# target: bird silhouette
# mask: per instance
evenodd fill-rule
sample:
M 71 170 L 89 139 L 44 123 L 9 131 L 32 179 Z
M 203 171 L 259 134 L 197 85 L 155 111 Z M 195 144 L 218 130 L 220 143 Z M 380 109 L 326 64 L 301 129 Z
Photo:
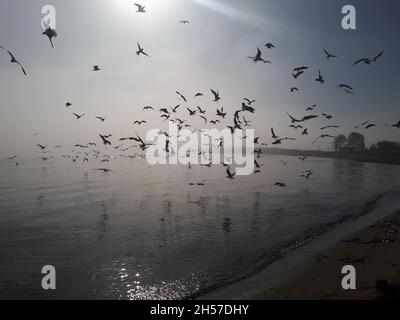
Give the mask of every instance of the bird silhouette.
M 188 112 L 189 110 L 189 115 L 192 116 L 194 116 L 197 112 L 197 110 L 192 110 L 187 107 Z
M 333 58 L 337 58 L 337 56 L 332 54 L 327 51 L 328 50 L 323 49 L 323 50 L 325 54 L 327 59 Z
M 217 102 L 221 99 L 220 96 L 219 92 L 212 89 L 210 89 L 214 97 L 214 100 L 212 101 Z
M 37 144 L 38 147 L 42 150 L 46 149 L 48 146 L 49 145 L 44 146 L 40 144 Z
M 269 49 L 274 48 L 276 47 L 271 43 L 266 43 L 265 46 L 266 47 Z
M 42 34 L 47 36 L 48 37 L 52 47 L 53 49 L 54 47 L 52 39 L 53 37 L 57 37 L 57 33 L 56 30 L 49 27 L 48 28 L 47 27 L 43 33 L 42 31 Z
M 334 117 L 330 115 L 325 113 L 322 113 L 322 117 L 323 115 L 326 119 L 330 120 Z
M 92 71 L 100 71 L 101 70 L 98 65 L 94 65 L 92 69 Z
M 271 62 L 262 58 L 262 53 L 260 49 L 258 48 L 257 47 L 257 52 L 255 56 L 253 57 L 249 56 L 248 59 L 250 59 L 255 63 L 260 62 L 267 63 L 271 63 Z
M 319 73 L 318 78 L 315 79 L 315 81 L 320 82 L 321 84 L 325 84 L 323 83 L 325 82 L 322 76 L 320 71 L 318 71 Z
M 92 169 L 95 171 L 102 171 L 104 173 L 114 172 L 112 170 L 105 168 L 98 168 L 96 169 Z
M 75 113 L 72 114 L 77 118 L 75 119 L 79 119 L 78 120 L 82 118 L 85 114 L 80 115 Z
M 232 173 L 229 168 L 226 168 L 226 170 L 227 178 L 232 179 L 234 179 L 234 176 L 237 174 L 234 172 Z
M 102 122 L 106 121 L 105 120 L 105 118 L 99 116 L 95 118 L 98 119 Z
M 109 137 L 104 135 L 100 135 L 100 139 L 101 138 L 104 145 L 110 145 L 111 147 L 111 143 L 108 139 Z
M 138 3 L 133 4 L 137 7 L 137 11 L 136 12 L 140 13 L 144 13 L 146 12 L 145 8 L 146 7 Z
M 359 60 L 355 61 L 353 65 L 355 66 L 361 63 L 365 63 L 365 64 L 369 65 L 371 64 L 371 60 L 368 58 L 360 58 L 362 59 L 357 59 Z
M 137 55 L 140 56 L 140 54 L 144 55 L 148 57 L 149 57 L 149 56 L 140 45 L 141 44 L 137 43 L 138 50 L 136 52 Z
M 225 119 L 226 113 L 225 111 L 224 113 L 224 108 L 222 107 L 221 109 L 217 109 L 216 113 L 217 111 L 217 114 L 215 115 L 222 117 L 224 119 Z
M 11 63 L 16 63 L 21 69 L 24 75 L 27 76 L 27 74 L 23 66 L 22 65 L 15 57 L 10 51 L 1 46 L 0 45 L 0 49 L 1 49 L 7 52 L 11 58 Z
M 286 187 L 286 184 L 282 182 L 277 182 L 273 185 L 280 187 L 284 187 L 282 188 Z
M 176 91 L 176 94 L 185 102 L 187 102 L 187 100 L 185 96 L 178 91 Z
M 139 121 L 137 120 L 132 124 L 136 125 L 134 124 L 138 124 L 139 126 L 144 123 L 147 123 L 147 121 L 143 120 Z

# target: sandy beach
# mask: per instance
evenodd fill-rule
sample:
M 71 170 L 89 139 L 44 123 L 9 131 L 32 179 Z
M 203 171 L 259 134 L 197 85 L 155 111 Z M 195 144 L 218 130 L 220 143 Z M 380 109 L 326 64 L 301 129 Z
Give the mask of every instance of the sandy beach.
M 206 299 L 222 298 L 231 299 L 255 299 L 259 300 L 270 299 L 332 299 L 336 300 L 369 299 L 400 299 L 400 218 L 399 201 L 393 193 L 380 200 L 381 206 L 373 210 L 369 214 L 349 223 L 343 223 L 319 238 L 289 254 L 254 276 L 237 283 L 204 297 Z M 356 281 L 357 285 L 356 290 L 344 290 L 341 286 L 342 275 L 341 270 L 344 265 L 353 265 L 357 273 Z

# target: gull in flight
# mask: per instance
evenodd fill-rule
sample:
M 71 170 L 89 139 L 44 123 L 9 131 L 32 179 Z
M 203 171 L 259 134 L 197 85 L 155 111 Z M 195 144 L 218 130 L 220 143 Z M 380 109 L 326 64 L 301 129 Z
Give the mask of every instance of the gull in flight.
M 2 49 L 7 52 L 10 56 L 11 57 L 11 61 L 9 62 L 14 63 L 16 63 L 21 69 L 25 76 L 27 75 L 27 74 L 23 66 L 22 65 L 14 56 L 10 51 L 1 46 L 0 45 L 0 49 Z
M 214 100 L 212 101 L 217 102 L 221 99 L 220 96 L 219 91 L 216 91 L 212 89 L 210 89 L 212 93 L 214 96 Z
M 49 26 L 43 33 L 42 31 L 42 34 L 47 36 L 48 37 L 52 47 L 53 49 L 54 47 L 52 39 L 53 37 L 57 37 L 57 33 L 55 29 L 51 29 Z
M 337 56 L 332 54 L 327 51 L 328 50 L 323 49 L 323 50 L 325 54 L 327 59 L 333 58 L 337 58 Z
M 137 11 L 135 11 L 139 13 L 143 13 L 147 12 L 145 10 L 145 6 L 144 6 L 140 4 L 136 3 L 134 4 L 137 8 Z
M 257 54 L 253 57 L 249 56 L 248 59 L 251 59 L 254 63 L 261 62 L 259 61 L 266 63 L 271 63 L 271 62 L 262 58 L 262 53 L 260 49 L 258 47 L 257 49 Z
M 137 43 L 138 48 L 138 52 L 137 50 L 136 53 L 139 57 L 140 54 L 146 55 L 145 56 L 149 57 L 149 55 L 145 52 L 143 48 L 142 49 L 139 43 Z

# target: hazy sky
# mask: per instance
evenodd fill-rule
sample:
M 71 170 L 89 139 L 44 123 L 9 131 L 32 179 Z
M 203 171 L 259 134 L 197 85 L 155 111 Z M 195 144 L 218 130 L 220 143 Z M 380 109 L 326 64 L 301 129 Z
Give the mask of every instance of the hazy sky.
M 146 119 L 149 124 L 140 128 L 142 135 L 150 128 L 162 127 L 158 112 L 141 112 L 143 106 L 166 107 L 180 103 L 176 90 L 186 94 L 193 109 L 198 105 L 207 109 L 207 118 L 215 119 L 216 104 L 212 102 L 209 88 L 219 89 L 222 99 L 218 105 L 229 112 L 228 121 L 230 125 L 233 111 L 240 108 L 243 96 L 256 99 L 256 113 L 245 115 L 250 119 L 262 141 L 271 143 L 270 130 L 272 125 L 280 136 L 299 136 L 300 132 L 288 128 L 287 111 L 298 117 L 305 115 L 305 106 L 318 104 L 317 115 L 324 111 L 335 117 L 329 122 L 321 118 L 307 123 L 311 134 L 282 145 L 287 148 L 328 148 L 332 140 L 311 145 L 314 138 L 320 134 L 319 128 L 327 124 L 342 125 L 340 129 L 325 131 L 332 134 L 352 132 L 352 127 L 369 119 L 379 127 L 361 131 L 369 143 L 380 139 L 399 140 L 400 129 L 383 126 L 400 120 L 399 104 L 400 2 L 371 0 L 355 1 L 283 0 L 137 0 L 149 11 L 144 14 L 137 13 L 133 0 L 62 0 L 54 1 L 0 0 L 0 45 L 12 51 L 29 73 L 25 78 L 16 64 L 9 63 L 9 57 L 6 52 L 0 51 L 0 157 L 12 155 L 32 155 L 37 143 L 70 146 L 76 143 L 99 142 L 98 133 L 112 133 L 115 138 L 134 134 L 135 128 L 132 124 L 135 120 Z M 41 7 L 47 4 L 55 5 L 58 37 L 54 40 L 55 48 L 51 48 L 47 38 L 41 34 Z M 357 8 L 357 31 L 346 31 L 341 28 L 341 8 L 350 2 Z M 382 50 L 386 51 L 377 64 L 352 67 L 353 61 L 363 57 L 373 57 Z M 254 54 L 259 46 L 272 64 L 254 64 L 245 57 Z M 302 65 L 310 66 L 310 70 L 296 81 L 290 75 L 292 68 Z M 347 95 L 336 87 L 338 83 L 348 83 L 354 87 L 356 95 Z M 136 56 L 136 42 L 140 43 L 152 57 Z M 323 86 L 314 81 L 320 68 L 326 82 Z M 322 48 L 338 55 L 338 59 L 326 60 Z M 262 46 L 267 42 L 275 43 L 276 49 L 268 50 Z M 202 128 L 203 120 L 190 121 L 196 128 Z M 301 92 L 294 94 L 288 92 L 291 86 L 297 86 Z M 206 93 L 205 97 L 194 99 L 193 95 L 199 91 Z M 72 112 L 87 114 L 80 120 L 76 120 Z M 102 68 L 101 72 L 92 72 L 91 67 L 96 64 Z M 63 107 L 66 101 L 74 103 L 70 110 Z M 95 116 L 104 116 L 108 119 L 101 124 Z M 179 24 L 179 20 L 191 20 L 189 25 Z M 189 117 L 186 111 L 181 110 L 181 117 Z M 40 135 L 32 137 L 38 131 Z

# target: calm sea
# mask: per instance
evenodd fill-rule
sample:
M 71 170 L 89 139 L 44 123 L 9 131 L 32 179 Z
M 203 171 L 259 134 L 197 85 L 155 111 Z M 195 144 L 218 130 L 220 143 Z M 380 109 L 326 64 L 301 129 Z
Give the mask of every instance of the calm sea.
M 386 191 L 400 189 L 400 166 L 366 163 L 343 160 L 312 158 L 301 161 L 296 157 L 265 155 L 258 161 L 263 164 L 260 174 L 227 180 L 223 166 L 210 167 L 195 166 L 191 169 L 178 165 L 151 166 L 139 159 L 117 159 L 106 165 L 53 159 L 46 162 L 35 160 L 21 161 L 18 167 L 14 161 L 0 161 L 0 298 L 47 299 L 173 299 L 193 297 L 251 274 L 280 256 L 286 248 L 302 241 L 306 235 L 312 235 L 346 217 L 357 215 L 368 200 Z M 41 287 L 41 267 L 52 264 L 56 268 L 57 290 L 44 292 Z M 308 180 L 299 176 L 303 170 L 314 170 L 315 174 Z M 115 170 L 107 175 L 91 169 L 105 167 Z M 278 181 L 286 183 L 286 189 L 273 186 Z M 189 182 L 203 182 L 206 186 L 190 186 Z

